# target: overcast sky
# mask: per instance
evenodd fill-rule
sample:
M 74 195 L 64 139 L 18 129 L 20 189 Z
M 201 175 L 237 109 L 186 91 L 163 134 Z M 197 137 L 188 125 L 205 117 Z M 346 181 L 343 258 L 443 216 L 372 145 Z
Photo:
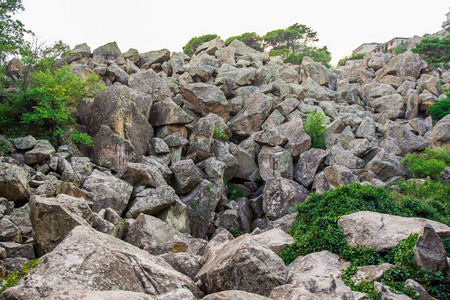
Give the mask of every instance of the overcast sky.
M 319 46 L 327 45 L 332 55 L 334 64 L 364 42 L 385 42 L 394 37 L 410 37 L 439 31 L 449 9 L 450 2 L 446 0 L 431 0 L 427 1 L 409 0 L 380 0 L 374 1 L 348 0 L 334 1 L 326 0 L 292 1 L 278 0 L 273 1 L 231 0 L 222 1 L 188 0 L 156 1 L 144 0 L 23 0 L 25 11 L 16 16 L 43 41 L 50 44 L 60 39 L 72 47 L 85 42 L 93 49 L 115 40 L 123 53 L 131 47 L 143 52 L 165 48 L 179 53 L 191 37 L 207 34 L 217 34 L 223 39 L 246 32 L 255 32 L 261 36 L 269 31 L 287 27 L 295 23 L 305 24 L 318 32 Z

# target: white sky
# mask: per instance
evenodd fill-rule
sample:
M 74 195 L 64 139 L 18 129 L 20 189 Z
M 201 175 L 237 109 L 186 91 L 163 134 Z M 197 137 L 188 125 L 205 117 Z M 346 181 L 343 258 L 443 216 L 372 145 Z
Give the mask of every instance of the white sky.
M 165 48 L 179 53 L 191 37 L 207 34 L 217 34 L 223 39 L 246 32 L 255 32 L 261 36 L 269 31 L 287 27 L 295 23 L 305 24 L 318 32 L 319 46 L 327 45 L 332 55 L 334 64 L 364 42 L 385 42 L 394 37 L 410 37 L 439 31 L 449 9 L 449 0 L 379 0 L 375 1 L 349 0 L 334 1 L 328 0 L 277 0 L 273 1 L 233 0 L 220 1 L 190 0 L 155 1 L 145 0 L 23 0 L 25 11 L 16 16 L 43 41 L 49 44 L 61 40 L 73 47 L 77 44 L 86 42 L 92 50 L 109 42 L 116 41 L 123 53 L 131 47 L 143 52 Z

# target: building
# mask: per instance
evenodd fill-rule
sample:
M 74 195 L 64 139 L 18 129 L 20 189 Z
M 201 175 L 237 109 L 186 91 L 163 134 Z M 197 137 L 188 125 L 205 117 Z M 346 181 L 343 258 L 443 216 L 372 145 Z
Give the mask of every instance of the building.
M 448 30 L 446 29 L 450 28 L 450 12 L 446 14 L 447 20 L 443 22 L 442 27 L 445 29 L 443 30 Z
M 400 45 L 404 44 L 408 45 L 409 43 L 409 38 L 400 37 L 396 37 L 383 44 L 379 44 L 379 46 L 372 51 L 375 52 L 387 52 L 392 53 L 395 48 Z
M 378 43 L 372 42 L 374 43 L 364 43 L 357 48 L 353 51 L 352 52 L 353 55 L 361 53 L 366 53 L 371 52 L 380 44 Z

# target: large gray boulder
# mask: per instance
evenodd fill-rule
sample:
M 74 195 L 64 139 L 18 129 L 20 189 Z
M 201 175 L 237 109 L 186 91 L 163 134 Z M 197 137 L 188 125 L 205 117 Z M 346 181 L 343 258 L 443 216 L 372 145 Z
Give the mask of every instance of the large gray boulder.
M 167 79 L 160 77 L 157 73 L 152 70 L 148 70 L 143 72 L 139 72 L 131 75 L 128 82 L 129 87 L 134 90 L 151 96 L 151 101 L 154 102 L 162 101 L 168 97 L 171 98 L 171 91 Z
M 313 183 L 315 176 L 317 170 L 327 155 L 327 151 L 320 149 L 311 149 L 302 153 L 294 169 L 294 179 L 305 187 L 309 187 Z
M 385 252 L 391 249 L 398 244 L 398 242 L 406 238 L 411 234 L 415 233 L 419 233 L 423 226 L 429 224 L 433 226 L 440 237 L 446 237 L 450 236 L 450 227 L 439 222 L 421 218 L 407 218 L 367 211 L 363 211 L 344 216 L 338 220 L 338 224 L 346 236 L 346 241 L 350 246 L 365 247 L 372 247 L 379 252 Z
M 326 86 L 332 89 L 336 86 L 337 75 L 333 72 L 320 63 L 315 62 L 314 60 L 309 57 L 304 57 L 302 61 L 301 66 L 304 70 L 307 76 L 312 79 L 317 83 L 322 86 Z
M 143 69 L 148 69 L 154 64 L 158 63 L 162 63 L 169 60 L 170 58 L 170 51 L 166 49 L 160 49 L 162 50 L 149 51 L 144 53 L 140 53 L 139 56 L 139 61 L 135 62 L 137 66 Z
M 256 294 L 238 290 L 228 290 L 230 291 L 226 291 L 210 294 L 203 298 L 201 299 L 204 300 L 227 300 L 231 299 L 236 300 L 268 300 L 271 298 L 266 297 Z
M 269 295 L 273 288 L 286 282 L 287 271 L 283 261 L 272 251 L 263 246 L 250 235 L 245 234 L 229 242 L 204 264 L 196 276 L 196 280 L 200 280 L 204 290 L 208 293 L 213 293 L 233 289 L 241 290 L 262 295 Z
M 365 169 L 370 170 L 378 176 L 380 180 L 386 181 L 396 176 L 400 176 L 405 177 L 408 173 L 407 169 L 403 165 L 401 162 L 401 158 L 393 154 L 389 153 L 386 150 L 382 149 L 366 164 Z
M 82 186 L 82 188 L 92 193 L 92 199 L 93 203 L 92 208 L 93 212 L 98 212 L 102 209 L 111 208 L 119 214 L 121 214 L 126 208 L 131 196 L 133 189 L 132 185 L 109 174 L 103 173 L 97 170 L 94 170 L 91 175 L 87 177 Z
M 194 119 L 191 115 L 189 115 L 170 98 L 166 98 L 165 100 L 159 101 L 153 104 L 151 108 L 150 120 L 151 126 L 174 125 L 180 125 L 187 124 L 191 123 Z
M 280 177 L 289 179 L 293 179 L 293 160 L 290 152 L 286 150 L 279 146 L 273 147 L 267 146 L 263 146 L 263 147 L 258 155 L 258 159 L 259 171 L 261 178 L 266 181 L 272 178 L 278 178 Z
M 275 220 L 295 211 L 295 207 L 299 204 L 304 202 L 309 194 L 307 189 L 298 183 L 292 180 L 284 178 L 273 178 L 267 180 L 263 192 L 263 209 L 267 218 L 271 220 Z
M 406 154 L 412 152 L 423 151 L 426 147 L 430 145 L 428 141 L 421 137 L 413 134 L 404 126 L 392 121 L 386 121 L 383 132 L 386 138 L 391 138 L 397 141 L 399 146 L 402 151 L 402 154 Z
M 116 42 L 111 42 L 109 43 L 99 47 L 93 51 L 93 59 L 95 60 L 99 60 L 103 59 L 107 61 L 116 63 L 120 65 L 125 63 L 123 56 Z
M 158 187 L 162 185 L 166 185 L 166 181 L 158 168 L 148 164 L 138 163 L 127 163 L 121 178 L 122 179 L 128 182 L 134 186 L 143 186 L 153 188 Z
M 24 163 L 30 165 L 39 164 L 47 161 L 56 151 L 49 141 L 45 140 L 38 140 L 40 141 L 36 141 L 32 150 L 25 152 L 24 157 Z
M 96 231 L 86 226 L 77 226 L 69 234 L 62 243 L 44 257 L 39 265 L 27 276 L 27 280 L 22 281 L 14 287 L 7 290 L 3 295 L 4 299 L 40 299 L 61 291 L 70 290 L 110 291 L 115 290 L 143 293 L 154 296 L 160 295 L 177 289 L 182 286 L 192 292 L 196 297 L 201 298 L 203 295 L 190 278 L 176 271 L 163 260 L 118 239 Z
M 435 272 L 439 272 L 446 273 L 449 269 L 449 263 L 447 259 L 447 253 L 443 243 L 432 226 L 430 224 L 426 224 L 420 231 L 418 239 L 413 249 L 415 262 L 425 270 L 429 270 Z
M 16 165 L 14 165 L 4 162 L 0 162 L 0 197 L 4 197 L 11 201 L 18 201 L 30 198 L 31 190 L 27 178 L 28 172 L 24 169 Z
M 388 75 L 392 75 L 404 78 L 409 80 L 414 81 L 419 77 L 422 66 L 422 60 L 418 54 L 414 54 L 410 52 L 406 52 L 396 56 L 395 55 L 387 65 L 383 72 L 383 76 Z
M 128 205 L 129 208 L 126 214 L 126 218 L 137 218 L 141 213 L 151 215 L 155 215 L 176 202 L 180 201 L 174 190 L 171 186 L 167 185 L 162 185 L 155 188 L 148 188 L 137 194 L 132 201 Z
M 295 120 L 289 121 L 277 126 L 279 133 L 286 137 L 288 141 L 284 148 L 290 152 L 293 158 L 298 158 L 300 154 L 308 150 L 311 146 L 311 139 L 309 135 L 304 131 L 302 126 L 303 124 L 299 118 Z
M 433 147 L 443 147 L 447 150 L 445 151 L 450 151 L 450 115 L 448 115 L 443 118 L 437 122 L 430 132 L 427 133 L 425 137 L 430 143 Z

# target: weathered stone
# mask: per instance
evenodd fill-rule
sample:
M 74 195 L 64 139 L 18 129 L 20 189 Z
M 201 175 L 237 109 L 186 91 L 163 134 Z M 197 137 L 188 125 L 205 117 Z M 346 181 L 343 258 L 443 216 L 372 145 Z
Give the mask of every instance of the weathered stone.
M 414 54 L 410 52 L 405 52 L 405 53 L 395 56 L 390 61 L 385 68 L 383 72 L 383 76 L 388 75 L 392 75 L 404 78 L 410 80 L 414 81 L 419 77 L 422 65 L 421 57 L 418 54 Z
M 350 184 L 355 183 L 359 183 L 360 181 L 359 177 L 354 174 L 350 169 L 344 166 L 336 165 L 332 166 L 329 166 L 324 169 L 324 175 L 329 184 L 333 187 L 336 187 Z
M 188 242 L 186 237 L 168 224 L 155 217 L 141 213 L 128 229 L 125 239 L 125 241 L 142 249 L 154 255 L 166 253 L 170 251 L 175 252 L 184 252 L 188 251 Z
M 344 216 L 338 220 L 338 224 L 346 236 L 346 241 L 350 246 L 367 247 L 373 247 L 379 252 L 385 252 L 393 248 L 400 241 L 406 238 L 411 234 L 420 232 L 424 225 L 429 224 L 433 226 L 440 237 L 445 237 L 450 236 L 450 227 L 441 223 L 421 218 L 407 218 L 366 211 L 359 212 Z
M 185 82 L 180 82 L 182 93 L 186 100 L 199 109 L 202 115 L 206 117 L 209 113 L 213 113 L 221 117 L 225 121 L 229 120 L 229 115 L 231 111 L 231 108 L 223 92 L 216 86 L 204 83 L 194 83 L 190 84 Z
M 18 201 L 26 199 L 30 197 L 31 191 L 27 178 L 28 173 L 21 167 L 4 162 L 0 162 L 0 197 L 4 197 L 11 201 Z
M 246 44 L 241 41 L 237 39 L 233 40 L 226 48 L 231 49 L 238 55 L 243 56 L 243 55 L 254 54 L 258 54 L 262 53 L 252 48 L 247 46 Z
M 8 216 L 4 216 L 0 221 L 0 241 L 5 242 L 11 242 L 22 243 L 22 236 L 19 228 L 12 222 Z
M 263 207 L 266 217 L 272 220 L 277 219 L 295 211 L 295 207 L 299 204 L 305 201 L 306 198 L 309 194 L 308 190 L 296 182 L 285 178 L 273 178 L 267 180 L 264 188 L 263 197 Z
M 107 61 L 114 62 L 120 65 L 125 63 L 123 56 L 116 42 L 111 42 L 109 43 L 104 45 L 98 48 L 93 51 L 93 56 L 94 60 L 99 60 L 103 59 Z
M 231 180 L 235 175 L 239 168 L 239 163 L 237 159 L 229 152 L 229 150 L 225 144 L 215 139 L 212 143 L 211 146 L 211 151 L 214 157 L 218 160 L 224 163 L 225 163 L 224 176 L 226 180 Z
M 231 142 L 229 147 L 231 155 L 237 159 L 238 164 L 239 168 L 234 176 L 237 178 L 239 178 L 251 181 L 260 181 L 261 179 L 258 166 L 254 160 L 251 156 L 246 150 L 239 146 L 232 143 Z
M 14 147 L 18 149 L 19 150 L 25 150 L 32 149 L 36 143 L 37 142 L 35 138 L 30 135 L 29 136 L 16 138 L 14 140 Z
M 177 197 L 175 197 L 175 202 L 170 205 L 159 213 L 157 217 L 174 228 L 180 232 L 189 234 L 191 232 L 190 230 L 189 219 L 187 211 L 187 206 Z
M 154 102 L 162 101 L 168 97 L 171 98 L 171 91 L 167 79 L 161 77 L 156 73 L 152 70 L 148 70 L 143 72 L 139 72 L 130 76 L 128 83 L 129 87 L 132 89 L 142 93 L 148 94 L 151 96 L 151 100 Z
M 376 128 L 376 124 L 374 120 L 373 122 L 373 119 L 369 117 L 365 117 L 359 126 L 357 132 L 356 130 L 355 136 L 361 138 L 375 137 Z
M 294 177 L 296 181 L 300 183 L 305 187 L 309 187 L 313 183 L 315 176 L 317 170 L 327 155 L 327 151 L 320 149 L 311 149 L 302 153 L 295 167 L 294 172 Z
M 11 221 L 18 226 L 22 235 L 22 236 L 26 236 L 31 237 L 32 235 L 32 227 L 30 219 L 30 207 L 28 203 L 27 204 L 21 207 L 17 208 L 15 208 L 11 214 L 9 215 Z
M 169 264 L 177 271 L 187 276 L 192 279 L 194 279 L 197 273 L 201 267 L 201 262 L 200 264 L 201 257 L 188 252 L 177 252 L 179 253 L 172 252 L 168 252 L 158 256 L 163 259 Z
M 3 294 L 8 299 L 38 299 L 46 297 L 54 293 L 66 290 L 86 290 L 105 291 L 118 290 L 143 293 L 155 296 L 174 290 L 181 286 L 186 288 L 199 298 L 203 296 L 201 292 L 188 277 L 177 272 L 161 259 L 153 256 L 148 253 L 118 239 L 95 231 L 86 226 L 78 226 L 70 232 L 64 241 L 50 253 L 46 257 L 28 277 L 27 281 L 23 281 Z
M 189 115 L 182 109 L 172 100 L 169 97 L 164 100 L 156 103 L 152 105 L 151 111 L 150 120 L 151 125 L 156 126 L 168 125 L 173 124 L 177 125 L 183 124 L 187 124 L 191 123 L 194 119 L 193 117 Z
M 182 160 L 177 162 L 171 166 L 171 171 L 173 172 L 173 176 L 175 181 L 175 188 L 179 194 L 186 194 L 190 192 L 197 184 L 201 182 L 204 176 L 200 170 L 196 167 L 191 159 L 186 160 Z
M 386 138 L 391 138 L 397 141 L 399 146 L 402 151 L 402 154 L 410 153 L 411 152 L 420 151 L 424 150 L 428 145 L 429 147 L 429 142 L 423 138 L 413 134 L 403 126 L 395 122 L 387 121 L 385 124 L 383 132 Z
M 160 49 L 162 50 L 151 51 L 143 53 L 140 53 L 140 58 L 138 62 L 136 62 L 136 65 L 141 68 L 145 69 L 149 69 L 153 64 L 162 63 L 169 60 L 170 58 L 170 51 L 166 49 Z
M 402 78 L 395 76 L 391 75 L 387 75 L 385 76 L 378 81 L 381 83 L 386 83 L 391 85 L 395 88 L 398 89 L 398 88 L 405 80 Z
M 429 224 L 426 224 L 420 231 L 418 239 L 413 249 L 414 255 L 414 259 L 417 265 L 421 267 L 425 270 L 436 272 L 440 272 L 444 273 L 448 271 L 450 267 L 447 259 L 447 255 L 446 250 L 442 241 L 436 233 L 433 227 Z
M 364 57 L 364 61 L 366 65 L 370 68 L 372 68 L 376 71 L 380 69 L 385 67 L 389 62 L 390 61 L 389 57 L 386 54 L 378 52 L 380 53 L 369 53 Z
M 126 52 L 122 54 L 125 60 L 129 60 L 134 64 L 138 62 L 139 60 L 139 53 L 137 49 L 131 48 Z
M 411 298 L 403 294 L 399 294 L 391 292 L 387 287 L 378 282 L 375 282 L 374 284 L 375 290 L 376 288 L 377 295 L 380 299 L 385 300 L 411 300 Z
M 40 256 L 53 250 L 69 233 L 74 227 L 81 225 L 88 226 L 93 224 L 93 217 L 92 212 L 89 208 L 87 202 L 82 198 L 78 198 L 62 194 L 54 198 L 46 198 L 38 196 L 32 197 L 30 201 L 30 218 L 33 229 L 33 237 L 37 247 L 37 252 Z
M 94 170 L 90 176 L 86 178 L 82 186 L 82 188 L 92 193 L 93 201 L 92 209 L 95 213 L 101 210 L 101 209 L 110 207 L 115 211 L 120 214 L 124 211 L 130 199 L 133 188 L 130 184 L 111 175 L 108 175 L 99 171 Z
M 180 199 L 187 207 L 191 231 L 192 236 L 199 238 L 205 238 L 209 226 L 213 223 L 214 217 L 214 211 L 222 196 L 222 189 L 207 180 L 203 180 L 188 194 Z
M 447 115 L 439 121 L 438 121 L 430 132 L 426 134 L 425 138 L 428 140 L 433 147 L 443 147 L 448 151 L 450 151 L 450 115 Z
M 81 54 L 81 58 L 89 58 L 91 55 L 91 50 L 89 46 L 85 43 L 81 44 L 79 44 L 74 47 L 75 48 L 71 50 L 71 53 Z
M 396 176 L 400 176 L 405 177 L 408 173 L 407 169 L 403 166 L 401 162 L 401 158 L 393 154 L 389 153 L 386 150 L 382 149 L 366 164 L 365 169 L 369 170 L 375 173 L 381 180 L 386 181 Z
M 293 111 L 295 110 L 300 103 L 296 98 L 289 98 L 287 99 L 286 99 L 275 108 L 282 114 L 282 115 L 286 117 L 287 116 Z
M 203 51 L 210 55 L 214 55 L 216 51 L 217 51 L 223 48 L 224 46 L 224 42 L 218 37 L 210 41 L 204 43 L 197 47 L 196 51 L 195 49 L 195 54 L 198 54 Z
M 342 276 L 341 270 L 349 267 L 351 263 L 342 259 L 337 255 L 328 251 L 320 251 L 322 252 L 311 253 L 305 256 L 299 257 L 292 262 L 289 266 L 288 278 L 288 283 L 293 283 L 298 280 L 302 279 L 302 277 L 311 277 L 338 278 Z
M 255 133 L 253 137 L 255 141 L 256 142 L 262 145 L 268 145 L 273 147 L 276 146 L 283 146 L 288 142 L 287 138 L 280 133 L 276 126 L 270 126 L 259 132 Z
M 45 140 L 38 140 L 35 144 L 33 150 L 27 151 L 24 155 L 24 163 L 29 164 L 27 165 L 32 165 L 43 162 L 50 158 L 56 151 L 49 141 Z
M 268 127 L 276 126 L 280 125 L 284 122 L 286 118 L 277 110 L 274 110 L 267 118 L 261 126 L 262 129 L 266 129 Z
M 229 87 L 234 90 L 241 86 L 245 86 L 251 84 L 255 76 L 256 68 L 249 67 L 251 68 L 237 68 L 229 71 L 219 72 L 216 78 L 215 83 L 217 85 L 224 85 L 228 88 Z
M 226 291 L 210 294 L 203 298 L 201 299 L 204 300 L 227 300 L 231 299 L 236 300 L 267 300 L 271 299 L 257 294 L 251 293 L 249 293 L 244 291 L 234 290 L 228 290 L 230 291 Z
M 259 173 L 262 179 L 266 181 L 272 178 L 281 178 L 293 179 L 293 160 L 290 152 L 278 146 L 274 147 L 267 146 L 263 146 L 258 156 Z
M 384 271 L 385 271 L 391 268 L 394 268 L 395 266 L 388 263 L 384 263 L 379 265 L 374 265 L 359 267 L 356 269 L 356 273 L 352 276 L 352 280 L 357 284 L 361 283 L 362 282 L 372 283 L 375 281 L 380 281 L 382 278 Z
M 204 289 L 207 293 L 213 293 L 232 289 L 236 289 L 259 294 L 260 295 L 268 295 L 273 287 L 286 283 L 286 278 L 287 272 L 283 262 L 274 252 L 264 247 L 251 236 L 246 234 L 235 239 L 229 242 L 207 261 L 197 274 L 196 279 L 201 281 Z
M 257 240 L 260 244 L 267 248 L 268 248 L 278 254 L 282 251 L 285 247 L 294 243 L 294 239 L 288 234 L 283 230 L 279 228 L 275 228 L 264 232 L 259 234 L 253 235 L 253 238 Z
M 442 91 L 440 87 L 440 80 L 437 78 L 431 75 L 422 75 L 418 81 L 417 80 L 417 84 L 430 92 L 436 96 L 440 96 L 442 93 Z
M 167 185 L 162 185 L 153 189 L 153 188 L 146 189 L 136 195 L 134 199 L 130 202 L 129 207 L 130 207 L 126 215 L 127 218 L 137 218 L 140 213 L 154 215 L 158 213 L 170 205 L 176 202 L 178 198 L 173 188 Z
M 350 142 L 347 148 L 348 149 L 356 156 L 361 158 L 367 154 L 374 146 L 374 143 L 373 143 L 366 139 L 355 139 L 351 141 Z
M 422 299 L 434 299 L 429 294 L 423 287 L 422 285 L 421 285 L 417 282 L 411 279 L 407 279 L 405 282 L 405 287 L 409 287 L 410 288 L 414 291 L 417 292 L 421 300 Z
M 127 163 L 121 178 L 134 186 L 138 186 L 142 185 L 146 187 L 154 188 L 158 187 L 162 185 L 167 185 L 161 173 L 158 168 L 152 166 L 147 164 L 137 163 Z
M 232 117 L 228 124 L 229 128 L 238 135 L 244 136 L 248 136 L 255 132 L 259 131 L 263 123 L 269 114 L 272 107 L 273 100 L 268 96 L 261 93 L 256 93 L 244 100 L 244 104 L 242 109 L 236 116 Z
M 109 79 L 112 82 L 118 82 L 124 85 L 128 85 L 129 75 L 128 73 L 118 66 L 113 64 L 107 67 L 105 74 Z
M 13 242 L 0 242 L 0 247 L 4 248 L 6 251 L 6 256 L 9 258 L 22 257 L 30 260 L 35 258 L 34 248 L 32 243 L 21 244 Z
M 297 158 L 302 153 L 308 150 L 311 146 L 311 139 L 307 133 L 303 129 L 301 118 L 297 120 L 288 121 L 281 125 L 277 126 L 278 131 L 289 140 L 288 141 L 284 148 L 291 153 L 292 157 Z
M 207 261 L 214 258 L 215 254 L 229 242 L 233 239 L 233 235 L 229 232 L 226 230 L 222 230 L 209 241 L 205 248 L 205 250 L 201 260 L 202 265 L 203 264 Z
M 323 65 L 314 61 L 310 57 L 305 57 L 303 58 L 301 66 L 305 71 L 306 75 L 322 86 L 328 86 L 330 89 L 336 86 L 337 75 L 328 69 Z

